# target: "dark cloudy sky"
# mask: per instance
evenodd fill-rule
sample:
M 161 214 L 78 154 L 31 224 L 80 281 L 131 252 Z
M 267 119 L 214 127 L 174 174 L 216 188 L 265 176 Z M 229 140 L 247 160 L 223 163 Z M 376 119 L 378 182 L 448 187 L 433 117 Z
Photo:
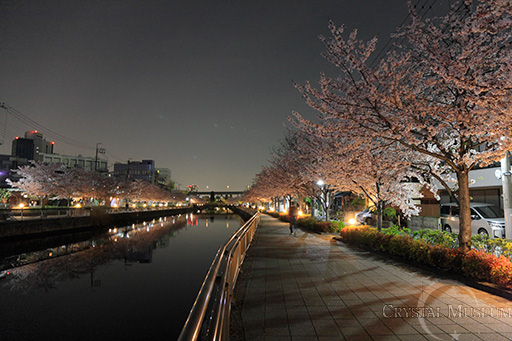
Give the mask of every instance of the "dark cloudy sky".
M 94 156 L 95 144 L 101 141 L 110 163 L 153 158 L 157 166 L 171 169 L 173 178 L 184 187 L 193 183 L 203 190 L 243 189 L 250 185 L 254 176 L 270 158 L 270 150 L 282 138 L 288 115 L 294 110 L 304 113 L 310 111 L 291 82 L 316 81 L 323 70 L 333 75 L 333 69 L 320 55 L 323 49 L 318 34 L 328 35 L 327 25 L 329 18 L 338 25 L 345 24 L 348 30 L 358 28 L 361 38 L 380 36 L 380 47 L 387 42 L 389 34 L 407 17 L 407 0 L 299 0 L 137 1 L 75 0 L 50 1 L 40 0 L 28 1 L 0 0 L 0 100 L 42 126 L 27 125 L 0 110 L 0 153 L 9 154 L 12 139 L 30 129 L 43 130 L 47 140 L 55 141 L 55 151 L 60 154 Z M 440 1 L 414 0 L 418 5 L 435 3 L 431 10 L 436 12 Z M 69 145 L 53 134 L 53 131 L 77 142 Z

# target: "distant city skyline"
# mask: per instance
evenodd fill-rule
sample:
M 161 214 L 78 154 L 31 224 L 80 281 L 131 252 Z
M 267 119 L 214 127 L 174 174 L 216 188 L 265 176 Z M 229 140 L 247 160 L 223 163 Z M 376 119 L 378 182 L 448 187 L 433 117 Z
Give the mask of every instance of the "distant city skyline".
M 350 31 L 357 27 L 361 39 L 380 38 L 378 49 L 386 45 L 390 33 L 407 18 L 407 0 L 245 1 L 93 1 L 81 2 L 58 0 L 20 2 L 7 0 L 0 3 L 0 100 L 18 111 L 20 117 L 0 109 L 0 153 L 9 155 L 12 140 L 30 130 L 39 129 L 48 141 L 55 141 L 54 152 L 59 154 L 93 156 L 98 143 L 105 148 L 110 167 L 116 162 L 155 160 L 155 166 L 170 169 L 174 180 L 184 189 L 191 184 L 198 185 L 199 191 L 246 190 L 255 176 L 271 157 L 271 150 L 282 139 L 292 110 L 305 115 L 315 115 L 304 102 L 292 81 L 302 84 L 308 80 L 315 83 L 323 71 L 335 76 L 336 70 L 320 55 L 324 48 L 317 35 L 328 35 L 328 19 Z M 429 9 L 429 1 L 416 1 L 434 16 L 446 2 L 438 1 Z

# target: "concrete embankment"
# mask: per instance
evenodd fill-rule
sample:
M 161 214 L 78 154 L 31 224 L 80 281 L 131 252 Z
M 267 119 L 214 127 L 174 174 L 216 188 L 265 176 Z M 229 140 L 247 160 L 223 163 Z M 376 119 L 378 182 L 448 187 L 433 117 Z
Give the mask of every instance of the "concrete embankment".
M 256 212 L 256 210 L 250 209 L 244 209 L 240 207 L 234 206 L 229 206 L 229 207 L 234 213 L 238 215 L 245 221 L 249 220 Z
M 21 239 L 36 238 L 40 236 L 56 234 L 70 233 L 88 230 L 100 229 L 109 226 L 122 226 L 128 224 L 141 222 L 145 220 L 154 219 L 161 217 L 189 213 L 194 211 L 194 207 L 186 207 L 184 208 L 179 208 L 163 210 L 135 211 L 114 213 L 108 213 L 103 210 L 93 210 L 90 216 L 33 219 L 20 221 L 6 221 L 0 222 L 0 239 Z

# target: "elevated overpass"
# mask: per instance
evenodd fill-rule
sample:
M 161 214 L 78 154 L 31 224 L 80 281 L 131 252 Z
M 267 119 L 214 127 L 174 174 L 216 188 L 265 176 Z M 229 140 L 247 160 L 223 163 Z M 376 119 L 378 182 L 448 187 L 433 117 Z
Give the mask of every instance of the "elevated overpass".
M 195 192 L 191 193 L 191 195 L 195 195 L 202 198 L 208 197 L 210 201 L 215 201 L 219 198 L 225 198 L 242 197 L 245 192 L 243 191 L 212 191 L 208 192 Z

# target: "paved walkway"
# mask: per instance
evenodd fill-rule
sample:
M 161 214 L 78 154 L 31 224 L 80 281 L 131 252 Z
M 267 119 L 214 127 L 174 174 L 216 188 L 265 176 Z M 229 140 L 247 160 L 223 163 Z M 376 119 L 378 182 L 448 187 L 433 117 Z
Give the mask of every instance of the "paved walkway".
M 287 224 L 262 214 L 262 223 L 258 230 L 243 267 L 247 277 L 242 310 L 242 322 L 246 340 L 454 340 L 512 340 L 512 302 L 472 288 L 456 281 L 437 278 L 431 274 L 346 245 L 332 239 L 332 235 L 319 235 L 298 230 L 295 236 L 290 235 Z

